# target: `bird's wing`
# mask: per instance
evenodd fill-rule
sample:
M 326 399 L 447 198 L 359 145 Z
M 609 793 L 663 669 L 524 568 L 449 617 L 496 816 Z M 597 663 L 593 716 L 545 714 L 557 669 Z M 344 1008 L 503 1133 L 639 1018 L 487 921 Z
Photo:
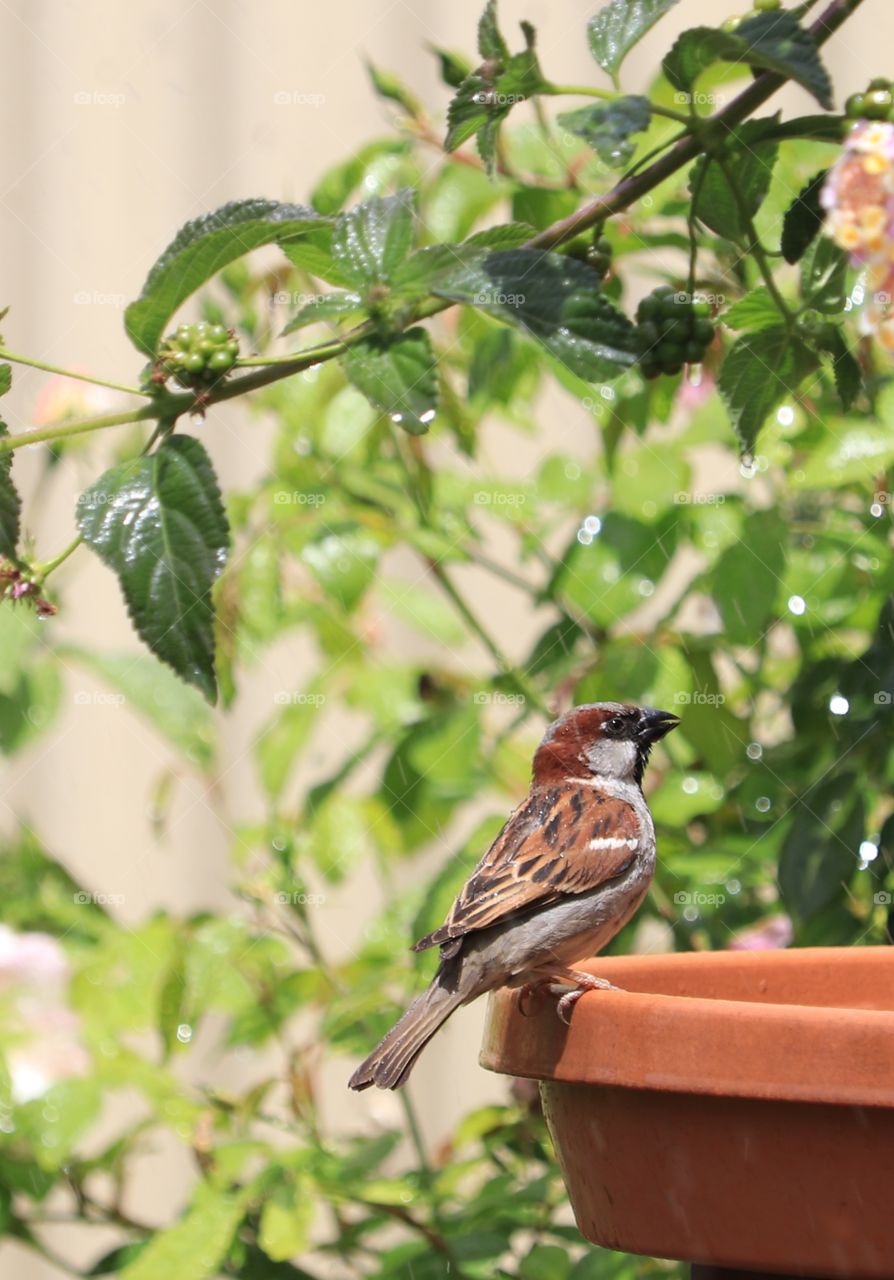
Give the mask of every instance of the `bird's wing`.
M 535 906 L 546 906 L 567 895 L 585 893 L 618 876 L 628 867 L 638 851 L 642 836 L 640 820 L 632 806 L 618 798 L 583 787 L 536 791 L 514 812 L 459 894 L 444 925 L 415 944 L 416 952 L 437 945 L 444 946 L 470 932 L 495 926 L 515 914 Z

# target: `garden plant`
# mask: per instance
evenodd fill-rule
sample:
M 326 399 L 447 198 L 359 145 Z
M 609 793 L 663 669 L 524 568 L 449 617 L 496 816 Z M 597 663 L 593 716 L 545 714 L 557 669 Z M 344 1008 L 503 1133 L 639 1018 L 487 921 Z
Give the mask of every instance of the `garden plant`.
M 220 729 L 239 706 L 241 681 L 270 647 L 299 638 L 315 664 L 311 678 L 275 696 L 260 734 L 244 744 L 262 799 L 232 821 L 231 909 L 190 915 L 162 910 L 126 928 L 98 885 L 75 881 L 64 850 L 42 844 L 39 813 L 2 823 L 0 1218 L 1 1229 L 72 1275 L 119 1275 L 125 1280 L 304 1280 L 328 1277 L 591 1280 L 679 1274 L 676 1265 L 590 1248 L 576 1231 L 534 1090 L 493 1081 L 501 1102 L 467 1114 L 444 1147 L 428 1147 L 409 1086 L 373 1121 L 376 1099 L 343 1090 L 352 1069 L 431 975 L 434 959 L 409 945 L 438 926 L 471 868 L 527 788 L 531 754 L 549 719 L 575 703 L 617 698 L 676 711 L 683 723 L 655 754 L 647 785 L 658 836 L 659 868 L 647 903 L 609 949 L 618 954 L 659 938 L 666 948 L 887 943 L 894 918 L 894 811 L 891 798 L 894 619 L 890 475 L 894 460 L 894 110 L 887 80 L 839 102 L 822 57 L 862 0 L 782 7 L 772 0 L 680 35 L 647 85 L 628 84 L 624 58 L 676 0 L 610 0 L 579 34 L 594 56 L 591 82 L 554 84 L 528 24 L 510 32 L 490 0 L 465 55 L 435 48 L 430 67 L 453 91 L 445 126 L 386 68 L 369 68 L 393 127 L 332 167 L 300 205 L 253 197 L 210 210 L 174 235 L 124 314 L 134 365 L 105 377 L 68 373 L 115 393 L 108 412 L 0 432 L 0 749 L 14 757 L 52 731 L 70 669 L 88 670 L 156 731 L 203 786 L 217 785 Z M 17 485 L 17 450 L 38 445 L 54 469 L 96 462 L 63 546 L 36 545 Z M 108 651 L 101 634 L 59 639 L 74 559 L 94 555 L 116 576 L 135 632 L 129 651 Z M 195 1180 L 179 1214 L 159 1228 L 129 1192 L 133 1169 L 161 1129 L 191 1154 Z M 271 432 L 263 479 L 221 494 L 215 470 L 215 414 L 235 397 Z M 243 1092 L 190 1065 L 196 1036 L 214 1034 L 220 1055 L 247 1049 L 259 1068 Z M 327 929 L 327 902 L 375 878 L 378 897 L 349 949 Z M 101 1231 L 90 1268 L 73 1264 L 46 1235 L 62 1219 Z M 0 390 L 8 391 L 19 364 L 67 374 L 17 350 L 13 297 L 0 350 Z M 93 1136 L 110 1097 L 139 1098 L 137 1115 L 104 1144 Z M 343 747 L 326 777 L 305 767 L 309 753 L 336 723 Z M 503 626 L 500 601 L 513 598 L 537 624 L 531 645 Z M 53 1032 L 69 1045 L 53 1071 L 33 1067 L 57 1003 Z M 803 112 L 782 114 L 772 100 L 783 85 L 797 85 Z M 575 414 L 588 428 L 570 440 L 566 424 Z

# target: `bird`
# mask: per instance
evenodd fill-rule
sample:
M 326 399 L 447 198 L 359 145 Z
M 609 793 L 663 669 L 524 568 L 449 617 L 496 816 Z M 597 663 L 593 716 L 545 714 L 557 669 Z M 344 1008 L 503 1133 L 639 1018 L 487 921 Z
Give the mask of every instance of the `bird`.
M 613 985 L 570 966 L 596 954 L 626 924 L 644 899 L 654 873 L 656 850 L 654 826 L 641 786 L 652 746 L 680 723 L 675 713 L 618 702 L 598 702 L 575 706 L 550 725 L 533 757 L 531 787 L 525 800 L 516 808 L 459 893 L 444 924 L 414 944 L 414 952 L 440 947 L 440 962 L 434 978 L 349 1079 L 350 1089 L 397 1089 L 405 1083 L 425 1046 L 457 1008 L 498 987 L 521 988 L 523 998 L 548 989 L 561 996 L 557 1012 L 567 1023 L 574 1003 L 587 991 Z

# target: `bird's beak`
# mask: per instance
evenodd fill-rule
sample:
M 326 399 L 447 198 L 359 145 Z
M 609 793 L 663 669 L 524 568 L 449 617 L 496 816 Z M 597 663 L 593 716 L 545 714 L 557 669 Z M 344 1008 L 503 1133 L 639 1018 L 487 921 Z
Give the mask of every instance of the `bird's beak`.
M 652 708 L 641 708 L 637 735 L 638 741 L 643 744 L 650 745 L 662 738 L 680 723 L 679 717 L 672 713 L 663 710 Z

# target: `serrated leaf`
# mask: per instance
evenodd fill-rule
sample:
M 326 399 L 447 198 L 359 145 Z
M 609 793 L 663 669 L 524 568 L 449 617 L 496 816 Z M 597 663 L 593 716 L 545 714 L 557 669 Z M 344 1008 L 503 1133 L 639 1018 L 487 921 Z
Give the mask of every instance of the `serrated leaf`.
M 497 13 L 497 0 L 488 0 L 478 23 L 478 51 L 485 60 L 490 58 L 504 60 L 510 56 L 508 47 L 499 27 Z
M 476 136 L 478 150 L 491 176 L 495 166 L 497 136 L 502 122 L 514 106 L 549 87 L 543 76 L 534 48 L 534 31 L 527 23 L 521 23 L 526 42 L 526 50 L 510 56 L 502 37 L 494 38 L 489 21 L 495 14 L 495 6 L 490 3 L 481 22 L 488 32 L 486 39 L 478 42 L 496 51 L 485 56 L 485 62 L 463 80 L 448 107 L 448 130 L 444 145 L 446 151 L 453 151 L 472 136 Z
M 245 1211 L 249 1193 L 245 1190 L 235 1193 L 221 1193 L 201 1184 L 193 1203 L 177 1224 L 154 1235 L 135 1260 L 127 1264 L 120 1273 L 121 1280 L 169 1280 L 173 1276 L 189 1276 L 190 1280 L 205 1280 L 217 1274 Z
M 820 204 L 820 194 L 829 170 L 824 169 L 819 172 L 805 185 L 784 214 L 781 241 L 781 248 L 783 256 L 788 263 L 793 264 L 799 261 L 820 230 L 824 219 L 824 213 Z
M 225 565 L 229 541 L 229 530 L 214 470 L 204 446 L 192 436 L 171 436 L 151 455 L 120 464 L 101 475 L 78 499 L 77 526 L 86 543 L 117 573 L 133 625 L 149 648 L 188 682 L 197 685 L 211 703 L 216 699 L 211 587 Z
M 461 249 L 475 248 L 500 249 L 519 248 L 536 234 L 535 228 L 530 224 L 516 221 L 486 228 L 470 236 L 462 242 Z
M 768 192 L 778 151 L 776 141 L 756 140 L 755 135 L 760 129 L 761 121 L 750 121 L 731 133 L 723 148 L 724 166 L 730 170 L 736 184 L 735 192 L 731 187 L 723 166 L 710 156 L 703 156 L 693 168 L 689 183 L 695 215 L 708 227 L 728 239 L 741 242 L 749 240 L 748 219 L 753 218 Z
M 306 302 L 284 328 L 281 336 L 285 336 L 307 325 L 354 315 L 363 310 L 363 300 L 360 294 L 352 291 L 336 291 L 331 293 L 317 295 Z
M 792 395 L 806 376 L 817 368 L 817 356 L 799 339 L 790 334 L 783 326 L 777 326 L 746 334 L 737 340 L 724 359 L 718 379 L 718 388 L 744 452 L 751 451 L 766 417 L 788 395 Z
M 588 39 L 591 52 L 600 67 L 614 77 L 627 54 L 663 15 L 673 7 L 677 0 L 613 0 L 590 19 L 588 25 Z
M 323 221 L 322 216 L 308 207 L 263 199 L 250 199 L 232 202 L 185 225 L 150 270 L 139 298 L 128 306 L 125 313 L 125 327 L 130 339 L 141 353 L 153 356 L 171 318 L 186 299 L 225 266 L 260 246 L 288 239 Z
M 847 412 L 854 404 L 862 388 L 862 373 L 859 363 L 847 346 L 843 335 L 839 329 L 835 329 L 835 337 L 831 340 L 828 348 L 833 361 L 833 372 L 836 388 L 843 411 Z
M 752 15 L 743 20 L 733 33 L 710 27 L 696 27 L 683 32 L 664 59 L 663 68 L 666 76 L 674 88 L 689 93 L 701 73 L 716 61 L 741 63 L 777 74 L 802 85 L 828 110 L 832 107 L 831 82 L 818 54 L 816 45 L 810 34 L 800 26 L 793 12 L 774 11 Z
M 624 166 L 633 154 L 634 146 L 628 141 L 631 136 L 648 128 L 652 107 L 648 98 L 638 95 L 629 95 L 604 103 L 595 103 L 570 112 L 560 114 L 557 119 L 559 126 L 585 141 L 604 163 L 612 167 Z
M 414 435 L 425 433 L 438 405 L 437 365 L 430 338 L 424 329 L 416 327 L 393 338 L 371 338 L 352 346 L 345 356 L 344 367 L 349 381 L 368 398 L 375 407 L 388 414 L 393 421 Z
M 414 239 L 415 197 L 413 190 L 404 189 L 390 197 L 374 197 L 341 214 L 336 220 L 332 238 L 332 253 L 341 270 L 351 283 L 359 287 L 388 283 L 393 273 L 408 255 Z
M 801 275 L 801 294 L 806 306 L 826 314 L 837 314 L 844 309 L 847 296 L 847 274 L 849 263 L 849 255 L 827 236 L 820 236 L 802 260 Z
M 471 305 L 514 325 L 538 340 L 573 373 L 589 380 L 614 378 L 636 361 L 636 347 L 633 324 L 599 292 L 597 277 L 586 265 L 564 255 L 535 250 L 495 251 L 451 274 L 433 287 L 434 294 Z
M 456 53 L 438 46 L 428 45 L 429 50 L 438 60 L 442 80 L 448 87 L 456 89 L 468 75 L 472 69 L 467 59 Z
M 0 452 L 0 555 L 12 560 L 16 559 L 20 532 L 21 500 L 12 478 L 12 451 Z M 0 418 L 0 438 L 9 436 L 6 424 Z
M 780 325 L 783 319 L 775 302 L 765 286 L 759 286 L 738 300 L 719 317 L 723 323 L 734 330 L 747 330 L 752 332 Z
M 86 668 L 123 695 L 129 709 L 145 717 L 154 728 L 193 763 L 204 769 L 210 768 L 214 757 L 214 731 L 209 707 L 195 688 L 185 684 L 154 657 L 141 653 L 105 653 L 72 645 L 66 645 L 59 650 L 61 656 Z

